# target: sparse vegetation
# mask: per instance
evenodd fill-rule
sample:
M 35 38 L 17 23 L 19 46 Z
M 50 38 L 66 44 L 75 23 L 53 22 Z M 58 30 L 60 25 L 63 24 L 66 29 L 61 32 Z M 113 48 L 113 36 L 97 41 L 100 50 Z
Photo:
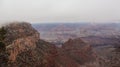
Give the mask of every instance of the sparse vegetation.
M 0 52 L 3 51 L 5 51 L 5 43 L 3 42 L 5 38 L 6 31 L 4 27 L 1 27 L 0 30 Z
M 7 31 L 6 31 L 4 27 L 1 27 L 0 30 L 0 65 L 1 63 L 0 67 L 6 67 L 7 65 L 8 60 L 6 50 L 6 46 L 4 42 L 5 36 Z

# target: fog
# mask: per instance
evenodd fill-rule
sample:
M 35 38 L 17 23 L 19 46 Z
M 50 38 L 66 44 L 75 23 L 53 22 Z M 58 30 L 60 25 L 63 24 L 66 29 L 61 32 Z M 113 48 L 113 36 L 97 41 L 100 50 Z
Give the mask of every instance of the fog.
M 120 7 L 119 9 L 120 4 L 120 0 L 0 0 L 0 23 L 5 23 L 11 21 L 25 21 L 33 23 L 44 23 L 61 22 L 94 22 L 96 23 L 101 22 L 119 22 L 120 20 Z

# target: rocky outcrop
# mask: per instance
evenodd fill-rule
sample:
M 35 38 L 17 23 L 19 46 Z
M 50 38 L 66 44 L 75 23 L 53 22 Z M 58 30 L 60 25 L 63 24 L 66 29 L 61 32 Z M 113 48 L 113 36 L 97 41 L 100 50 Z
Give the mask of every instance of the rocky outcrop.
M 79 38 L 75 38 L 77 39 L 69 39 L 65 44 L 64 42 L 63 48 L 65 52 L 66 50 L 67 55 L 74 59 L 76 62 L 77 60 L 77 64 L 78 63 L 81 65 L 85 65 L 86 66 L 87 64 L 87 67 L 92 66 L 93 67 L 97 67 L 98 65 L 98 63 L 96 63 L 97 59 L 97 57 L 94 51 L 93 51 L 91 46 L 83 41 Z
M 54 62 L 54 58 L 53 58 L 56 52 L 56 50 L 54 49 L 56 49 L 54 45 L 44 41 L 39 38 L 40 37 L 38 32 L 31 26 L 31 24 L 23 22 L 21 23 L 12 23 L 8 25 L 7 25 L 4 27 L 7 32 L 5 35 L 5 37 L 4 41 L 3 41 L 6 47 L 4 48 L 6 48 L 5 52 L 0 55 L 0 58 L 2 58 L 0 61 L 0 67 L 56 67 Z
M 29 51 L 28 50 L 36 48 L 36 42 L 38 42 L 39 38 L 39 33 L 33 28 L 32 28 L 30 24 L 26 23 L 22 22 L 24 23 L 14 23 L 10 24 L 5 27 L 6 31 L 7 31 L 5 41 L 4 39 L 5 46 L 6 44 L 6 49 L 8 53 L 9 55 L 10 53 L 9 60 L 13 62 L 16 60 L 17 55 L 25 51 Z
M 96 54 L 95 53 L 92 49 L 92 47 L 84 42 L 79 38 L 75 38 L 77 39 L 70 39 L 66 42 L 63 44 L 62 48 L 58 50 L 58 54 L 59 54 L 58 58 L 59 62 L 60 63 L 62 67 L 99 67 L 99 65 Z
M 10 44 L 14 42 L 12 41 L 22 38 L 27 38 L 28 36 L 32 38 L 29 38 L 35 41 L 38 41 L 39 37 L 39 33 L 31 26 L 31 24 L 23 22 L 19 23 L 17 22 L 15 23 L 16 22 L 9 24 L 5 26 L 6 32 L 7 30 L 6 37 L 6 38 L 4 42 L 7 44 L 5 45 L 10 45 Z

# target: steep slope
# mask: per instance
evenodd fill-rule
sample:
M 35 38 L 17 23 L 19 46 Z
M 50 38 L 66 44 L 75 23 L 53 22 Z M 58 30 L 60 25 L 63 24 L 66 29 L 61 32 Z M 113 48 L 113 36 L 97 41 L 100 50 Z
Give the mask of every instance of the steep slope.
M 4 40 L 5 46 L 7 47 L 5 47 L 6 49 L 4 53 L 0 54 L 0 67 L 58 67 L 55 64 L 54 59 L 55 58 L 53 58 L 56 52 L 56 49 L 54 45 L 49 43 L 42 40 L 40 40 L 39 35 L 39 33 L 33 28 L 32 27 L 30 24 L 23 22 L 21 23 L 12 23 L 4 27 L 7 32 L 5 35 L 6 35 L 6 36 Z
M 100 67 L 120 67 L 120 47 L 117 48 L 116 48 L 112 51 L 111 52 L 111 53 L 108 57 L 107 55 L 107 59 L 101 58 L 100 57 L 100 61 L 99 64 L 100 62 Z
M 95 53 L 92 49 L 92 47 L 84 42 L 79 38 L 75 38 L 77 39 L 70 39 L 66 42 L 63 44 L 62 49 L 63 47 L 63 52 L 65 52 L 68 57 L 69 57 L 81 66 L 82 66 L 91 67 L 89 66 L 94 67 L 98 67 L 98 65 L 99 65 L 97 61 L 97 57 Z M 79 67 L 78 65 L 77 67 Z
M 92 36 L 90 37 L 86 37 L 82 38 L 84 41 L 92 45 L 93 48 L 94 46 L 95 51 L 96 51 L 99 58 L 99 61 L 100 67 L 120 67 L 120 37 L 119 36 L 115 37 L 116 36 L 112 37 L 107 38 L 109 37 L 105 38 L 107 37 L 103 38 L 105 37 L 99 37 L 93 36 L 95 37 Z

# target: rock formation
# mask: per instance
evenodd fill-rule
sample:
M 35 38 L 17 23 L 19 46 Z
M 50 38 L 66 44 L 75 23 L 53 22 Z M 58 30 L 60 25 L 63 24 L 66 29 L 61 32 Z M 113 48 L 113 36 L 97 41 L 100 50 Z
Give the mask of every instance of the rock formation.
M 3 42 L 5 46 L 5 50 L 2 52 L 0 52 L 0 67 L 98 67 L 99 64 L 97 62 L 97 57 L 95 53 L 92 49 L 92 47 L 84 42 L 79 38 L 75 39 L 70 39 L 66 42 L 65 42 L 61 48 L 58 48 L 54 45 L 50 43 L 40 39 L 40 36 L 38 32 L 28 23 L 23 22 L 21 23 L 12 23 L 8 25 L 7 24 L 4 28 L 6 32 L 4 40 L 1 42 Z M 1 51 L 3 49 L 1 48 L 0 48 Z
M 57 67 L 55 66 L 54 65 L 53 60 L 55 60 L 51 57 L 53 57 L 55 52 L 55 48 L 54 45 L 51 44 L 42 40 L 40 40 L 39 35 L 39 33 L 33 28 L 32 27 L 30 24 L 24 22 L 20 23 L 12 23 L 4 27 L 7 32 L 5 35 L 6 36 L 3 42 L 4 42 L 6 50 L 5 49 L 4 55 L 0 55 L 0 58 L 4 58 L 0 60 L 0 66 L 5 67 L 31 67 Z M 4 63 L 6 64 L 2 64 L 3 61 L 5 61 Z M 5 59 L 7 60 L 4 60 Z M 49 63 L 49 66 L 48 65 Z
M 97 57 L 94 51 L 93 51 L 91 46 L 83 41 L 79 38 L 75 38 L 77 39 L 70 39 L 66 42 L 64 43 L 62 47 L 65 52 L 66 52 L 69 57 L 73 59 L 79 64 L 82 66 L 91 67 L 98 67 L 99 65 L 97 59 Z

